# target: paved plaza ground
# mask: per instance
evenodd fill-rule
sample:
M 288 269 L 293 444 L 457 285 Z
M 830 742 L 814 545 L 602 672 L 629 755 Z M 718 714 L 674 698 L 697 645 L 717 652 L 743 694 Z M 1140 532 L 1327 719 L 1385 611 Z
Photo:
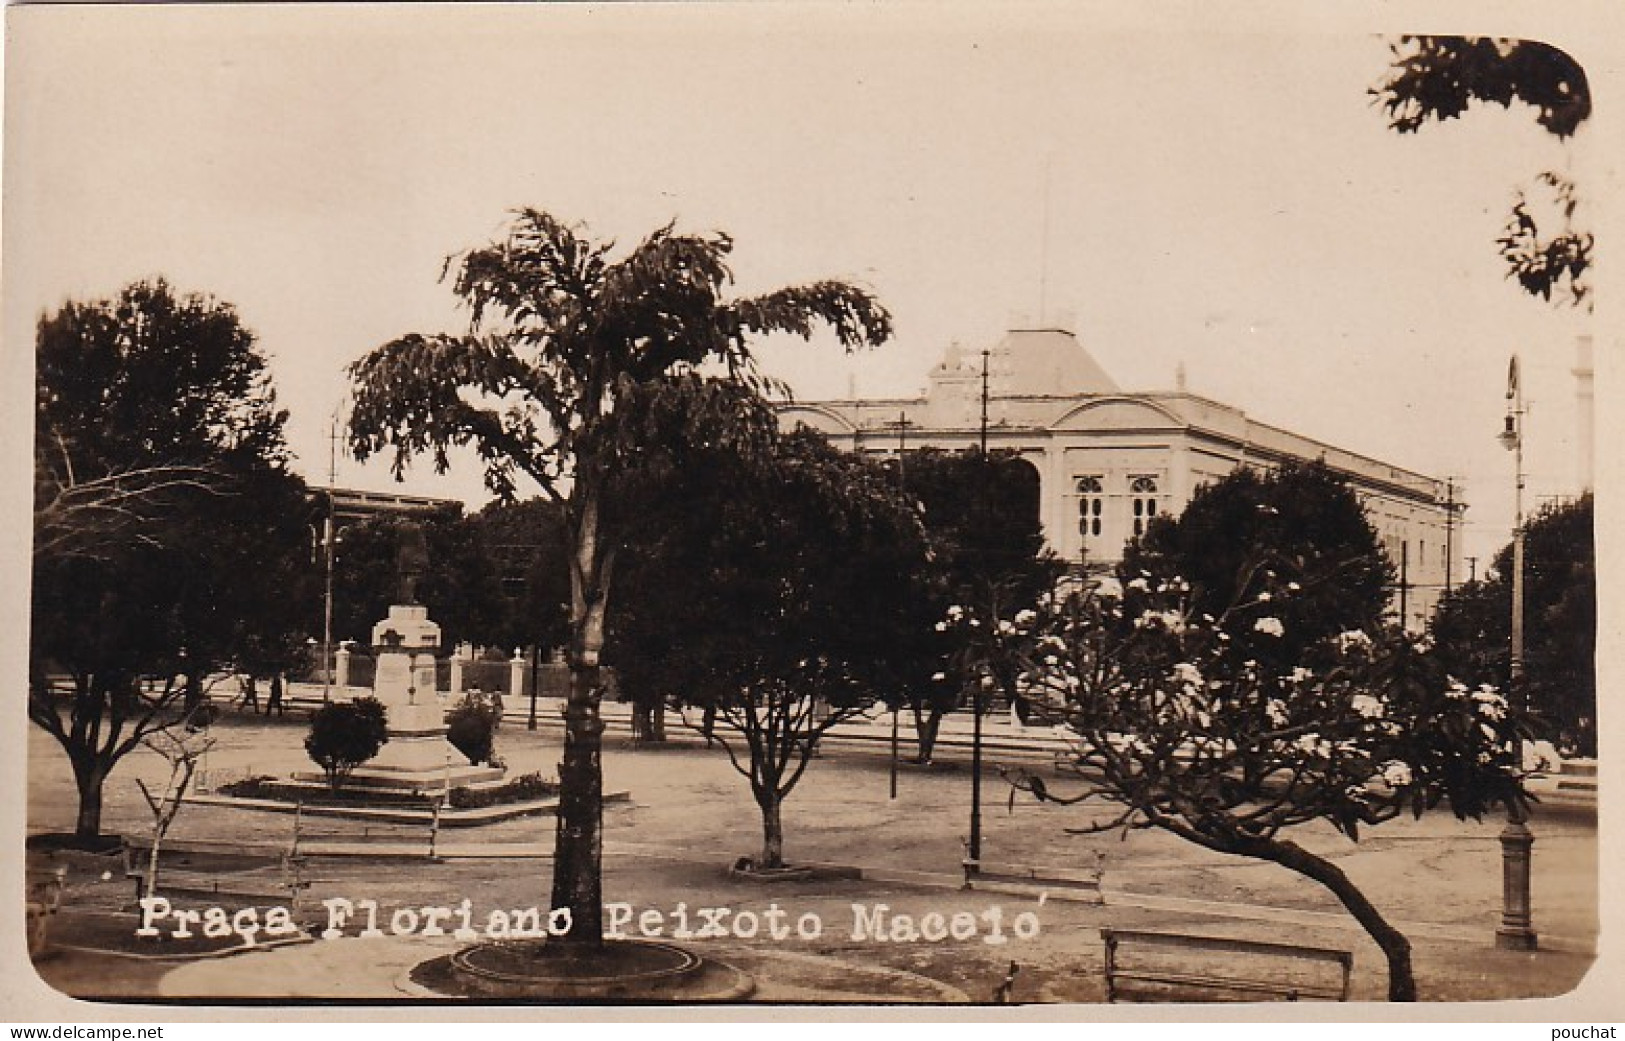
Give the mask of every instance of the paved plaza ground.
M 1387 976 L 1380 952 L 1324 889 L 1279 867 L 1211 853 L 1161 833 L 1070 836 L 1090 812 L 1015 801 L 990 763 L 985 783 L 984 860 L 1021 865 L 1104 866 L 1104 904 L 1080 902 L 1063 891 L 969 892 L 960 887 L 971 773 L 954 748 L 936 768 L 903 767 L 893 801 L 883 743 L 833 745 L 816 760 L 784 808 L 787 860 L 861 867 L 862 880 L 753 883 L 729 879 L 725 867 L 758 848 L 760 824 L 746 785 L 721 752 L 682 732 L 665 748 L 635 748 L 612 731 L 604 755 L 605 788 L 631 793 L 605 815 L 605 896 L 641 910 L 712 907 L 818 915 L 826 929 L 818 939 L 694 940 L 690 946 L 751 973 L 758 983 L 753 1000 L 789 1002 L 986 1002 L 1015 963 L 1013 1002 L 1103 1002 L 1101 928 L 1140 928 L 1297 943 L 1353 951 L 1355 1000 L 1382 1000 Z M 1535 819 L 1535 920 L 1543 948 L 1534 954 L 1497 951 L 1491 943 L 1500 901 L 1499 821 L 1459 823 L 1445 814 L 1395 821 L 1352 843 L 1326 828 L 1301 828 L 1296 840 L 1335 861 L 1412 941 L 1422 999 L 1470 1001 L 1555 996 L 1574 989 L 1590 967 L 1597 940 L 1597 830 L 1594 813 L 1548 807 Z M 541 816 L 441 834 L 441 860 L 428 861 L 425 828 L 305 820 L 303 839 L 339 843 L 353 855 L 313 857 L 307 913 L 319 920 L 324 898 L 375 899 L 383 909 L 473 902 L 477 916 L 492 908 L 547 907 L 553 819 Z M 456 943 L 419 937 L 328 940 L 197 960 L 139 960 L 83 950 L 56 950 L 37 967 L 47 981 L 68 994 L 113 998 L 409 1001 L 403 980 L 413 965 L 454 950 Z M 890 943 L 851 939 L 852 906 L 883 904 L 896 914 L 1001 910 L 1006 934 L 1016 914 L 1033 912 L 1039 935 L 1007 942 Z M 301 720 L 269 721 L 232 712 L 217 725 L 208 767 L 212 779 L 307 770 Z M 29 738 L 29 833 L 70 830 L 76 805 L 66 759 L 46 735 L 33 729 Z M 171 834 L 177 840 L 229 840 L 266 848 L 292 841 L 292 816 L 201 805 L 185 808 Z M 121 763 L 108 784 L 104 829 L 140 836 L 151 826 L 134 779 L 162 780 L 163 761 L 144 751 Z M 558 730 L 528 732 L 511 718 L 497 739 L 511 773 L 556 772 Z M 68 880 L 67 913 L 129 906 L 131 883 L 77 872 Z

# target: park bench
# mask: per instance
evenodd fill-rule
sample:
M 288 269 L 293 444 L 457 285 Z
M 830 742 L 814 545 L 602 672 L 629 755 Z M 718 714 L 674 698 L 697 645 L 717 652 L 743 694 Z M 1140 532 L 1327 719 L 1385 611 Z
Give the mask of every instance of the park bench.
M 1108 1002 L 1177 1002 L 1348 1000 L 1352 962 L 1351 952 L 1277 943 L 1160 932 L 1101 929 L 1105 950 L 1105 973 Z
M 236 868 L 195 866 L 190 862 L 194 856 L 226 853 L 248 855 L 239 845 L 189 843 L 183 848 L 164 847 L 161 851 L 157 887 L 160 894 L 185 894 L 219 899 L 273 901 L 297 910 L 302 892 L 312 884 L 304 874 L 305 858 L 284 853 L 267 855 L 268 864 L 249 868 Z M 125 878 L 134 882 L 136 898 L 143 897 L 150 848 L 127 843 L 124 848 Z M 209 849 L 200 849 L 199 845 L 210 845 Z
M 31 869 L 27 872 L 26 887 L 25 917 L 29 955 L 33 958 L 39 958 L 45 953 L 51 920 L 59 910 L 66 879 L 66 866 L 59 865 L 48 869 Z
M 1048 866 L 1023 866 L 964 860 L 964 888 L 973 890 L 1008 891 L 1026 893 L 1037 890 L 1053 894 L 1059 899 L 1068 899 L 1099 904 L 1105 902 L 1101 888 L 1104 870 L 1104 854 L 1096 852 L 1096 866 L 1087 868 Z

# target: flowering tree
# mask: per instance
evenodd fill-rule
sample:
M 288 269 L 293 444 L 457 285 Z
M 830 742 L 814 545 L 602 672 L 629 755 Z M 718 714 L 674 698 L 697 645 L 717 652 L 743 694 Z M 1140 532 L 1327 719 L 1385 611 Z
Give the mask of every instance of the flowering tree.
M 1192 611 L 1184 582 L 1176 579 L 1121 590 L 1111 583 L 1040 598 L 1036 607 L 1008 619 L 983 621 L 962 610 L 946 622 L 951 627 L 977 628 L 992 670 L 1015 670 L 1020 693 L 1075 739 L 1070 771 L 1082 787 L 1076 792 L 1054 792 L 1037 774 L 1012 774 L 1014 786 L 1044 801 L 1072 804 L 1094 799 L 1112 809 L 1081 830 L 1159 828 L 1213 851 L 1270 861 L 1309 877 L 1332 891 L 1384 951 L 1389 965 L 1391 1001 L 1416 999 L 1409 942 L 1336 865 L 1287 838 L 1290 828 L 1321 820 L 1355 841 L 1361 829 L 1445 803 L 1460 817 L 1478 817 L 1495 804 L 1525 805 L 1514 749 L 1525 728 L 1494 689 L 1470 690 L 1446 677 L 1424 648 L 1397 632 L 1346 631 L 1307 647 L 1302 663 L 1285 670 L 1262 665 L 1225 632 L 1220 620 Z M 1261 613 L 1252 628 L 1266 639 L 1286 635 L 1279 617 Z

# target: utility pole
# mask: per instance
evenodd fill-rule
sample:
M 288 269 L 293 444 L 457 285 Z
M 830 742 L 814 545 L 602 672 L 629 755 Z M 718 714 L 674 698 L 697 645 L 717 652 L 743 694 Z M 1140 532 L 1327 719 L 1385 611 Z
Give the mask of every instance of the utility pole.
M 336 413 L 330 423 L 330 443 L 329 478 L 326 497 L 326 515 L 324 520 L 325 576 L 323 644 L 322 649 L 323 700 L 324 704 L 331 700 L 333 669 L 332 629 L 335 542 L 334 503 L 334 487 L 336 483 L 336 464 L 338 435 L 338 421 Z
M 890 751 L 890 799 L 895 800 L 898 795 L 899 747 L 899 707 L 894 703 L 892 713 Z M 886 425 L 897 429 L 898 439 L 897 475 L 899 494 L 906 493 L 905 469 L 906 430 L 911 424 L 907 418 L 906 411 L 900 411 L 897 421 Z
M 1447 478 L 1447 513 L 1446 522 L 1445 563 L 1444 591 L 1447 598 L 1450 594 L 1452 589 L 1453 567 L 1453 535 L 1455 511 L 1454 480 L 1452 476 Z
M 1399 583 L 1399 612 L 1401 629 L 1409 632 L 1408 599 L 1408 539 L 1401 539 L 1401 545 Z

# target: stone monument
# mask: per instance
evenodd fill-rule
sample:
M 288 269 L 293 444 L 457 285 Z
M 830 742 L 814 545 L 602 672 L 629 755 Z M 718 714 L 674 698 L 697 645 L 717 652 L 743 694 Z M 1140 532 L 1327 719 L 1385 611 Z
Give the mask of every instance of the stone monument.
M 351 773 L 349 784 L 368 786 L 384 786 L 429 791 L 499 780 L 504 772 L 501 768 L 469 765 L 464 755 L 446 740 L 445 710 L 436 695 L 436 653 L 441 643 L 441 628 L 429 618 L 427 608 L 418 602 L 417 586 L 429 562 L 423 528 L 409 521 L 402 528 L 397 558 L 400 602 L 390 606 L 387 617 L 374 625 L 371 640 L 376 662 L 373 696 L 386 707 L 388 740 L 377 757 Z

